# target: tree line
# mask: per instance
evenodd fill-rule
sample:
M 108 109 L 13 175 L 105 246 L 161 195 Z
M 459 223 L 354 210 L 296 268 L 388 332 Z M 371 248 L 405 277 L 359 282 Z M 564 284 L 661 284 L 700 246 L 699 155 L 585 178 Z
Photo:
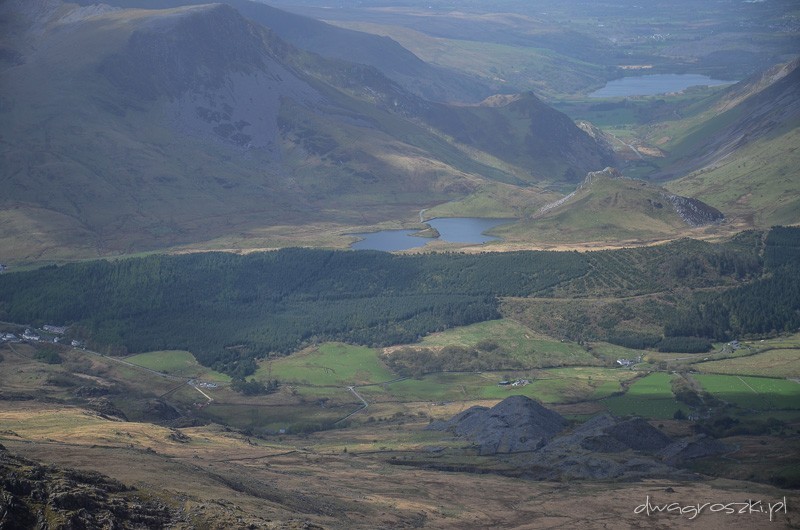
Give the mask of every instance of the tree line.
M 123 353 L 170 349 L 189 349 L 201 363 L 240 378 L 255 371 L 254 359 L 292 352 L 304 344 L 327 340 L 339 340 L 372 346 L 414 342 L 427 333 L 498 318 L 498 296 L 527 296 L 586 272 L 586 259 L 575 253 L 531 252 L 485 255 L 442 254 L 399 256 L 381 252 L 289 249 L 243 256 L 224 253 L 207 253 L 178 256 L 157 255 L 140 258 L 50 266 L 32 271 L 0 275 L 0 318 L 16 322 L 66 324 L 92 347 Z
M 708 342 L 676 337 L 726 338 L 740 334 L 797 329 L 800 276 L 798 272 L 798 228 L 773 229 L 765 239 L 764 267 L 754 242 L 762 243 L 761 234 L 745 234 L 726 244 L 678 242 L 660 247 L 591 253 L 535 251 L 479 254 L 436 253 L 413 255 L 394 255 L 382 252 L 291 249 L 240 256 L 226 253 L 203 253 L 177 256 L 155 255 L 139 258 L 83 262 L 0 275 L 0 319 L 19 323 L 71 325 L 70 333 L 97 350 L 125 353 L 170 349 L 190 350 L 202 364 L 241 379 L 256 369 L 255 359 L 289 353 L 307 344 L 335 340 L 372 346 L 413 343 L 428 333 L 500 317 L 498 298 L 572 294 L 578 297 L 593 294 L 579 289 L 592 283 L 602 290 L 651 290 L 651 283 L 668 289 L 683 277 L 690 286 L 739 285 L 719 293 L 698 295 L 664 326 L 671 347 L 702 350 Z M 427 358 L 410 364 L 473 363 L 473 352 L 451 352 L 443 358 Z M 662 338 L 616 335 L 617 340 L 664 346 Z M 641 284 L 624 285 L 627 268 Z

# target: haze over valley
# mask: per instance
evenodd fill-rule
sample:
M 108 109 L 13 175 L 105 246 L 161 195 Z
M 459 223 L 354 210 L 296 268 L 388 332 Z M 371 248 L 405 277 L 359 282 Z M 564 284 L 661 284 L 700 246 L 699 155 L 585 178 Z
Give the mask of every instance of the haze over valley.
M 800 10 L 794 1 L 444 1 L 166 0 L 1 0 L 0 16 L 0 528 L 516 528 L 683 527 L 690 519 L 708 528 L 798 526 L 800 459 Z

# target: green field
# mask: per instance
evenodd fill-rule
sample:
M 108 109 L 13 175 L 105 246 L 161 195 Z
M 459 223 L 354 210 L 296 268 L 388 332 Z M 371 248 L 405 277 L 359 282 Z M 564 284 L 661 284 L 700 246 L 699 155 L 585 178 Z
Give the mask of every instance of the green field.
M 487 398 L 502 399 L 511 395 L 520 394 L 537 399 L 545 403 L 570 403 L 601 399 L 623 391 L 621 381 L 635 377 L 637 373 L 623 370 L 578 367 L 537 371 L 536 377 L 529 385 L 519 388 L 500 387 L 496 385 L 484 388 L 483 397 Z
M 420 401 L 460 401 L 502 399 L 512 395 L 523 395 L 534 398 L 546 403 L 568 403 L 599 399 L 622 391 L 621 382 L 635 377 L 637 373 L 624 370 L 590 367 L 571 367 L 519 372 L 445 373 L 429 374 L 419 379 L 411 378 L 385 385 L 358 388 L 360 393 L 368 400 L 405 402 Z M 527 379 L 531 382 L 523 387 L 499 386 L 498 383 L 507 378 L 511 380 Z
M 796 378 L 800 377 L 800 348 L 778 348 L 751 355 L 699 363 L 693 367 L 701 372 L 708 373 L 738 375 L 747 375 L 769 377 L 791 377 Z
M 214 421 L 234 426 L 238 428 L 269 432 L 277 432 L 283 429 L 293 433 L 321 429 L 342 418 L 354 410 L 355 406 L 322 407 L 318 405 L 302 405 L 294 404 L 283 406 L 242 406 L 224 403 L 213 403 L 204 409 L 204 416 Z
M 677 402 L 671 389 L 672 375 L 664 373 L 653 373 L 633 383 L 623 396 L 614 396 L 604 400 L 605 405 L 613 413 L 619 415 L 637 415 L 650 418 L 667 419 L 671 418 L 678 408 L 688 415 L 687 405 Z
M 456 401 L 469 401 L 480 399 L 482 392 L 485 387 L 496 383 L 500 378 L 491 374 L 459 373 L 439 373 L 427 375 L 420 379 L 410 378 L 387 385 L 358 388 L 359 393 L 364 396 L 367 401 L 385 401 L 408 402 L 431 401 L 443 402 Z
M 177 350 L 169 350 L 144 353 L 125 358 L 127 362 L 149 369 L 179 377 L 194 378 L 222 382 L 230 382 L 230 377 L 199 364 L 195 358 L 190 352 Z
M 724 375 L 694 375 L 693 378 L 700 383 L 705 390 L 722 400 L 746 409 L 759 410 L 788 409 L 800 409 L 800 383 L 790 380 L 759 377 L 747 377 Z
M 378 351 L 370 348 L 339 343 L 325 343 L 310 351 L 302 352 L 280 359 L 263 361 L 255 375 L 259 380 L 276 379 L 284 383 L 293 383 L 314 386 L 344 386 L 370 384 L 391 380 L 397 378 L 379 359 Z

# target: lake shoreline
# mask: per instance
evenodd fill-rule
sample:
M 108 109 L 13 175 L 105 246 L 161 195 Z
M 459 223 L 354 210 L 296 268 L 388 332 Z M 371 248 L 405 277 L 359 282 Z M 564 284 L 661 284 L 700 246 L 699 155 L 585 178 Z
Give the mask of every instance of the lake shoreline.
M 354 250 L 376 250 L 392 252 L 421 248 L 431 241 L 440 241 L 448 243 L 469 244 L 481 244 L 494 241 L 503 241 L 499 237 L 487 235 L 486 232 L 498 226 L 511 223 L 517 220 L 512 218 L 486 218 L 465 217 L 461 218 L 433 218 L 423 222 L 429 227 L 421 230 L 407 229 L 384 230 L 373 232 L 348 234 L 362 238 L 349 246 Z M 424 232 L 432 235 L 420 236 Z
M 738 81 L 731 81 L 714 79 L 708 76 L 697 74 L 647 74 L 645 75 L 627 76 L 610 81 L 602 88 L 588 94 L 588 98 L 595 99 L 618 97 L 651 96 L 682 92 L 690 87 L 703 86 L 709 87 L 733 84 Z

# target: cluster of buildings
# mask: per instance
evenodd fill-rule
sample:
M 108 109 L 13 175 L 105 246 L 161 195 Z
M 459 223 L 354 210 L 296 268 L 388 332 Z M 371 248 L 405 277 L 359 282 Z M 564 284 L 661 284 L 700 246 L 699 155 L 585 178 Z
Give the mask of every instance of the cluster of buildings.
M 643 361 L 643 357 L 641 354 L 639 357 L 634 359 L 630 359 L 620 358 L 616 360 L 616 365 L 623 367 L 631 367 L 637 363 L 641 363 Z
M 507 380 L 500 381 L 497 386 L 502 386 L 521 387 L 525 386 L 531 383 L 531 381 L 527 379 L 518 379 L 513 381 Z
M 25 341 L 32 342 L 50 342 L 58 344 L 62 342 L 63 336 L 67 331 L 67 327 L 48 325 L 44 325 L 41 331 L 52 336 L 52 338 L 47 337 L 43 338 L 41 334 L 35 330 L 28 328 L 19 336 L 13 333 L 0 333 L 0 342 L 9 343 L 17 343 Z M 81 348 L 85 347 L 85 342 L 74 339 L 70 341 L 70 346 L 77 348 Z

